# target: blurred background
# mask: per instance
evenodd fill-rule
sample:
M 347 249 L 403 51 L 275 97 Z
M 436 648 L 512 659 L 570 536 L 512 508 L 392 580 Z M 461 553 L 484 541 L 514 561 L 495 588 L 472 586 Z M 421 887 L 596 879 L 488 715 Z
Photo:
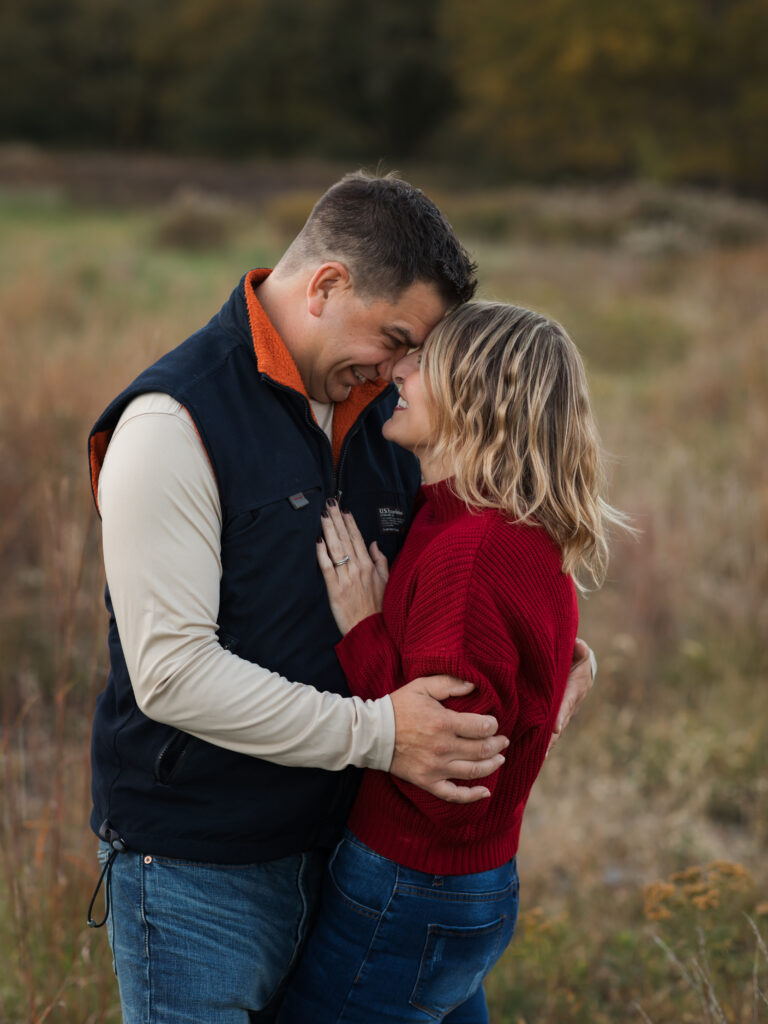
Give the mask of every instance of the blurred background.
M 595 0 L 391 0 L 386 4 L 332 0 L 7 0 L 0 10 L 0 775 L 2 810 L 0 825 L 0 1021 L 75 1024 L 120 1020 L 106 935 L 85 929 L 86 908 L 97 876 L 89 815 L 88 736 L 93 704 L 106 676 L 106 652 L 98 523 L 88 490 L 84 440 L 96 415 L 139 370 L 210 318 L 246 270 L 275 262 L 320 193 L 347 169 L 396 169 L 436 199 L 478 261 L 482 296 L 526 304 L 561 319 L 584 353 L 608 458 L 610 500 L 632 516 L 640 537 L 616 538 L 609 582 L 581 603 L 582 629 L 601 663 L 594 692 L 546 764 L 527 811 L 520 857 L 523 908 L 518 933 L 488 984 L 493 1024 L 768 1021 L 768 458 L 768 3 L 764 0 L 650 0 L 638 5 Z

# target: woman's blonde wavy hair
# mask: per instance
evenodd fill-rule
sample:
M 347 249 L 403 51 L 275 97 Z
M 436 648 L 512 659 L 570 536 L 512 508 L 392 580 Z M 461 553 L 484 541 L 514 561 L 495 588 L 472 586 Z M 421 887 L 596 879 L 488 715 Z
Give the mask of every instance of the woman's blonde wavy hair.
M 428 454 L 452 468 L 454 492 L 470 506 L 500 509 L 521 522 L 541 525 L 562 551 L 563 571 L 573 576 L 581 590 L 587 589 L 581 578 L 585 571 L 598 587 L 604 580 L 608 562 L 607 526 L 627 526 L 626 518 L 600 497 L 604 479 L 599 441 L 590 405 L 584 368 L 577 348 L 559 323 L 526 309 L 495 302 L 471 302 L 451 311 L 428 336 L 422 355 L 422 373 L 430 396 L 435 435 Z

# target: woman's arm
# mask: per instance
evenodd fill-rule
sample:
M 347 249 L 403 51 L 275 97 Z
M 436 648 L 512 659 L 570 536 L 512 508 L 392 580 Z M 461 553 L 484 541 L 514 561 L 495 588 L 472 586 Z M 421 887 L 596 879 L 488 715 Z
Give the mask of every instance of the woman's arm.
M 340 663 L 348 682 L 350 693 L 365 699 L 373 699 L 390 694 L 405 683 L 400 655 L 388 631 L 382 613 L 377 613 L 364 619 L 342 638 L 335 648 Z
M 472 682 L 475 690 L 467 696 L 446 703 L 457 710 L 491 714 L 504 721 L 504 732 L 514 726 L 517 716 L 516 676 L 518 665 L 517 651 L 504 618 L 492 599 L 486 609 L 485 599 L 493 596 L 481 574 L 457 574 L 454 570 L 455 551 L 450 547 L 433 549 L 409 589 L 408 605 L 400 610 L 406 626 L 402 657 L 388 630 L 383 615 L 373 609 L 381 602 L 370 600 L 374 566 L 351 519 L 332 508 L 322 522 L 325 542 L 317 551 L 338 625 L 345 635 L 335 648 L 353 694 L 369 697 L 393 692 L 413 678 L 446 674 Z M 422 789 L 392 778 L 403 794 L 440 827 L 453 831 L 478 821 L 487 811 L 489 800 L 473 809 L 447 815 Z M 499 776 L 497 772 L 482 781 L 492 794 Z M 479 645 L 472 637 L 483 637 Z
M 511 744 L 505 755 L 514 762 L 514 771 L 506 771 L 504 787 L 496 797 L 470 805 L 447 805 L 415 786 L 392 778 L 402 795 L 450 839 L 462 833 L 471 839 L 472 829 L 490 813 L 510 817 L 529 792 L 545 754 L 554 717 L 554 661 L 550 672 L 546 637 L 555 634 L 551 603 L 544 599 L 532 620 L 529 607 L 531 592 L 541 588 L 541 568 L 538 549 L 522 551 L 507 532 L 490 529 L 481 540 L 476 535 L 465 544 L 452 535 L 432 545 L 408 583 L 401 606 L 388 609 L 387 623 L 379 612 L 360 617 L 335 648 L 353 693 L 370 696 L 393 692 L 413 678 L 447 674 L 471 682 L 475 689 L 468 695 L 445 702 L 451 709 L 495 715 Z M 335 526 L 324 567 L 330 592 L 342 604 L 356 592 L 361 544 Z M 541 679 L 535 681 L 520 671 L 520 645 L 528 650 L 532 643 L 539 651 Z M 492 798 L 497 790 L 503 767 L 483 781 Z M 391 620 L 397 645 L 386 626 Z M 331 509 L 331 523 L 342 518 Z
M 383 595 L 388 576 L 387 562 L 374 542 L 369 552 L 352 515 L 340 511 L 335 503 L 330 503 L 321 520 L 323 537 L 318 543 L 318 561 L 325 581 L 332 611 L 343 638 L 335 648 L 353 694 L 368 697 L 388 695 L 408 681 L 422 676 L 444 674 L 468 679 L 485 691 L 482 711 L 496 714 L 489 707 L 499 702 L 491 697 L 494 686 L 481 670 L 478 674 L 469 655 L 474 633 L 488 633 L 488 619 L 476 624 L 464 621 L 468 613 L 472 575 L 455 573 L 452 564 L 454 553 L 450 546 L 431 549 L 429 562 L 418 575 L 403 612 L 406 625 L 403 647 L 406 670 L 381 613 Z M 490 660 L 499 662 L 505 675 L 514 674 L 517 664 L 517 651 L 494 608 L 490 609 L 505 635 L 493 644 L 494 657 Z M 483 590 L 479 577 L 474 582 L 475 590 Z M 471 699 L 476 704 L 480 695 L 476 692 Z

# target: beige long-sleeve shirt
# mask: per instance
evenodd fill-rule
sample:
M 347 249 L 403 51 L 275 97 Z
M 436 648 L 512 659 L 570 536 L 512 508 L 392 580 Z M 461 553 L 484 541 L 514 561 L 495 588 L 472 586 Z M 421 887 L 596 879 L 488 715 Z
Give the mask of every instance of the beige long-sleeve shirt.
M 183 407 L 168 395 L 153 392 L 134 399 L 125 410 L 110 441 L 99 480 L 98 497 L 102 518 L 105 567 L 120 638 L 138 706 L 148 716 L 217 745 L 281 764 L 338 770 L 349 764 L 388 771 L 394 751 L 394 713 L 389 697 L 369 702 L 320 691 L 240 658 L 220 646 L 216 633 L 219 602 L 221 511 L 216 481 L 195 427 Z M 319 408 L 321 426 L 330 430 L 330 408 L 324 420 Z

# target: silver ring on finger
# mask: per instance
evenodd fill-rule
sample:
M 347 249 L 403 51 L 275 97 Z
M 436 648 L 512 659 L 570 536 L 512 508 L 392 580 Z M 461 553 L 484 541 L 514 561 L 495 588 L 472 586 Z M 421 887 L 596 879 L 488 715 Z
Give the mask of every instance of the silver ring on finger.
M 333 562 L 334 567 L 338 567 L 344 565 L 350 561 L 350 557 L 348 554 L 338 561 Z

